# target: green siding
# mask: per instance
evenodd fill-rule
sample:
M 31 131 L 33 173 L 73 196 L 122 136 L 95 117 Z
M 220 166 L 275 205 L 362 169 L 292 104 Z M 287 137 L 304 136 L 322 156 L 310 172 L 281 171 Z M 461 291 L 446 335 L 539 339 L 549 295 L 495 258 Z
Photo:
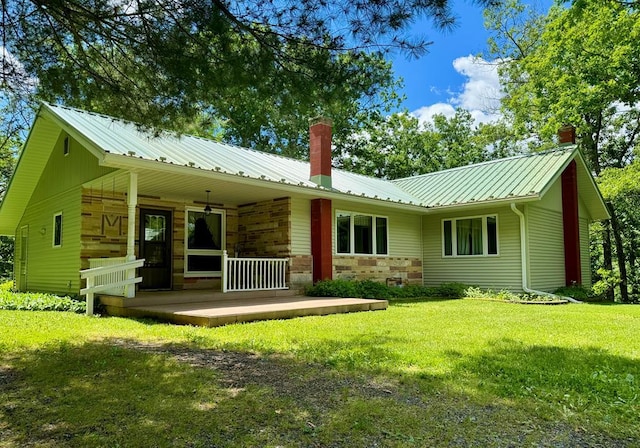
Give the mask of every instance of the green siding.
M 59 194 L 38 202 L 33 201 L 28 205 L 18 230 L 25 225 L 29 226 L 27 278 L 27 289 L 33 291 L 43 291 L 59 293 L 78 293 L 80 288 L 80 280 L 79 276 L 80 264 L 81 195 L 79 187 L 64 193 Z M 53 217 L 56 212 L 62 212 L 63 216 L 62 233 L 62 247 L 53 247 Z M 15 255 L 19 254 L 18 247 Z M 25 285 L 20 285 L 23 290 Z
M 291 245 L 292 255 L 311 255 L 311 233 L 310 200 L 299 198 L 291 198 Z
M 537 290 L 551 292 L 565 284 L 564 249 L 564 236 L 562 212 L 562 188 L 560 179 L 557 179 L 541 201 L 526 205 L 526 215 L 528 240 L 527 245 L 529 256 L 528 264 L 529 270 L 529 288 Z
M 564 243 L 562 213 L 542 207 L 529 206 L 526 213 L 528 230 L 529 272 L 531 289 L 550 292 L 564 285 L 565 281 L 564 252 Z
M 80 263 L 81 209 L 81 184 L 114 170 L 98 166 L 98 159 L 69 137 L 69 153 L 65 156 L 63 150 L 66 133 L 59 132 L 53 150 L 16 230 L 18 236 L 22 227 L 28 224 L 29 230 L 26 290 L 77 294 L 81 288 L 79 275 Z M 63 213 L 62 238 L 62 247 L 53 247 L 53 215 L 59 212 Z M 16 247 L 15 257 L 18 257 L 20 248 Z M 19 286 L 24 289 L 24 285 Z
M 336 210 L 345 211 L 358 212 L 380 216 L 388 217 L 389 251 L 388 257 L 411 257 L 420 258 L 422 253 L 421 250 L 421 215 L 403 213 L 379 207 L 362 205 L 348 202 L 349 201 L 333 201 L 332 207 L 333 211 L 332 236 L 332 249 L 334 254 L 336 253 L 335 215 Z
M 98 159 L 85 149 L 76 141 L 69 137 L 69 154 L 65 156 L 63 152 L 64 141 L 67 136 L 65 132 L 60 132 L 53 150 L 32 197 L 30 202 L 38 202 L 81 185 L 86 182 L 94 179 L 113 171 L 114 169 L 99 166 Z
M 521 269 L 519 219 L 508 207 L 482 209 L 471 211 L 441 214 L 425 216 L 423 220 L 423 244 L 424 248 L 423 267 L 423 276 L 425 285 L 434 286 L 449 282 L 458 282 L 483 288 L 521 290 Z M 442 219 L 457 218 L 471 216 L 487 215 L 488 214 L 498 214 L 498 231 L 499 255 L 487 257 L 442 257 Z

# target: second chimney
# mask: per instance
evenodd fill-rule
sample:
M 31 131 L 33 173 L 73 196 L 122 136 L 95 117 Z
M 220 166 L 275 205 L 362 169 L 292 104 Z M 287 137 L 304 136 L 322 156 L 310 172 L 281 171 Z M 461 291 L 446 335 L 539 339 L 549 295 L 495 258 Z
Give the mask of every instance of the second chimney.
M 309 120 L 310 130 L 310 180 L 320 186 L 330 189 L 332 188 L 331 173 L 331 156 L 332 134 L 332 121 L 324 117 L 318 117 Z
M 570 125 L 564 125 L 558 130 L 558 134 L 559 144 L 561 145 L 576 144 L 576 130 L 574 126 Z

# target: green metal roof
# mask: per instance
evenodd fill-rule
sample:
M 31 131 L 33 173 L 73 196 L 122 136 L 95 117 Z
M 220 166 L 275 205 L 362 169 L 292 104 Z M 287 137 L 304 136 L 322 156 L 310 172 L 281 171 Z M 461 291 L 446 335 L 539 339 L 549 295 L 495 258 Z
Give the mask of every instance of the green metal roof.
M 94 147 L 107 154 L 102 163 L 108 166 L 112 155 L 155 161 L 166 164 L 210 171 L 220 174 L 229 174 L 271 182 L 275 182 L 297 186 L 318 189 L 318 185 L 310 180 L 310 171 L 308 162 L 192 136 L 163 133 L 157 135 L 143 130 L 135 124 L 103 115 L 91 113 L 71 108 L 45 104 L 44 107 L 79 134 L 74 136 L 87 145 Z M 386 180 L 364 176 L 337 169 L 332 169 L 332 191 L 362 197 L 375 198 L 396 202 L 417 204 L 416 198 L 406 192 L 396 185 Z
M 95 155 L 103 166 L 135 169 L 140 161 L 146 162 L 146 169 L 173 170 L 177 173 L 188 173 L 191 168 L 214 178 L 232 175 L 234 179 L 246 178 L 268 186 L 276 184 L 292 189 L 315 189 L 314 195 L 331 197 L 337 194 L 359 199 L 374 200 L 390 206 L 407 208 L 415 211 L 487 204 L 506 201 L 515 202 L 540 199 L 571 160 L 577 159 L 580 193 L 593 219 L 607 219 L 608 215 L 601 196 L 579 152 L 574 148 L 509 158 L 393 181 L 364 176 L 337 169 L 332 169 L 332 189 L 323 188 L 310 181 L 310 163 L 191 136 L 145 132 L 136 124 L 111 117 L 66 107 L 43 104 L 37 116 L 0 209 L 0 234 L 12 234 L 23 213 L 52 149 L 52 140 L 62 128 Z
M 445 208 L 476 205 L 499 202 L 520 202 L 530 200 L 539 200 L 557 179 L 568 164 L 575 159 L 578 165 L 578 182 L 581 193 L 593 219 L 605 219 L 609 217 L 601 197 L 578 149 L 574 145 L 564 149 L 500 159 L 392 181 L 406 191 L 417 198 L 420 203 L 429 208 Z

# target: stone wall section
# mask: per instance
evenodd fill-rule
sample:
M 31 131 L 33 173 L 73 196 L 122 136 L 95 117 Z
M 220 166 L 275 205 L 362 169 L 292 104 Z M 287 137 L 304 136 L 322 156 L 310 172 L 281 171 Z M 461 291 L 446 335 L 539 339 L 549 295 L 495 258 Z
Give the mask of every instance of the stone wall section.
M 312 265 L 313 261 L 311 255 L 293 255 L 290 257 L 289 270 L 289 280 L 290 289 L 300 290 L 302 291 L 307 286 L 312 285 Z
M 246 204 L 238 206 L 238 244 L 240 257 L 288 258 L 291 253 L 291 199 L 286 197 L 270 200 Z
M 407 257 L 385 257 L 363 256 L 344 256 L 334 255 L 333 260 L 333 278 L 337 279 L 376 280 L 374 281 L 385 282 L 391 278 L 401 279 L 403 283 L 410 284 L 422 284 L 422 262 L 419 258 Z

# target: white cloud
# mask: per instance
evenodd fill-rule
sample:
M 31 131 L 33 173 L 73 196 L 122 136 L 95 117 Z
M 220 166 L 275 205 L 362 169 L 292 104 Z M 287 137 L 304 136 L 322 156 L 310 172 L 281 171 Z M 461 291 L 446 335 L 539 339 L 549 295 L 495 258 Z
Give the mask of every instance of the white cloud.
M 456 71 L 467 78 L 460 91 L 451 93 L 450 98 L 445 102 L 424 106 L 412 112 L 421 122 L 429 122 L 435 114 L 442 114 L 448 117 L 453 116 L 456 106 L 469 110 L 476 123 L 484 123 L 497 120 L 500 116 L 499 109 L 501 94 L 501 88 L 497 71 L 497 64 L 493 61 L 487 61 L 479 57 L 470 55 L 455 59 L 452 64 Z

